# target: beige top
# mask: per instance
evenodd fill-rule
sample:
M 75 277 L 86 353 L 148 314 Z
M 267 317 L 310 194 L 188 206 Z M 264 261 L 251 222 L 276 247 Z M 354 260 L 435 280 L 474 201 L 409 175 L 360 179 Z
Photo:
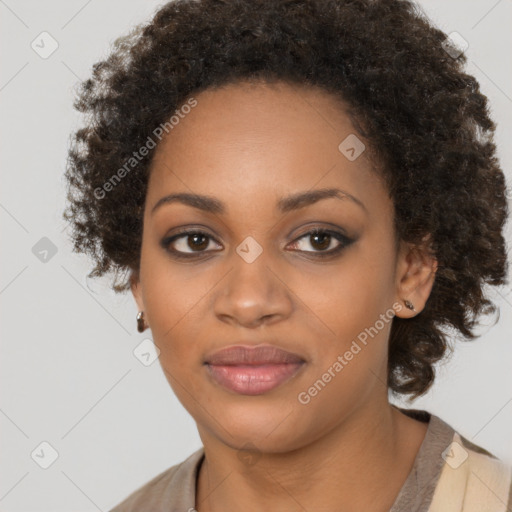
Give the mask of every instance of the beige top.
M 490 453 L 459 435 L 453 428 L 438 417 L 423 410 L 399 409 L 404 413 L 428 424 L 426 435 L 417 454 L 412 468 L 389 512 L 510 512 L 512 505 L 512 468 L 506 465 Z M 204 458 L 203 446 L 182 462 L 166 470 L 135 491 L 109 512 L 194 512 L 198 470 Z

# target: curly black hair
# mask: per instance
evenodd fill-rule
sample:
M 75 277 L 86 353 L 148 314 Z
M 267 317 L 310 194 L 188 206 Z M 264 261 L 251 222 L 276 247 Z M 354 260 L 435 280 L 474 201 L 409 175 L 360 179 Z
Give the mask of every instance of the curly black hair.
M 68 204 L 63 217 L 72 224 L 73 250 L 91 255 L 96 264 L 89 277 L 98 277 L 113 271 L 115 292 L 129 290 L 128 272 L 139 269 L 143 211 L 152 157 L 142 159 L 128 172 L 126 163 L 191 95 L 206 89 L 247 80 L 281 81 L 321 88 L 347 103 L 358 132 L 381 161 L 380 175 L 384 178 L 395 208 L 395 226 L 398 239 L 419 244 L 428 236 L 438 264 L 434 285 L 423 312 L 410 319 L 393 318 L 388 361 L 388 388 L 394 394 L 422 396 L 434 382 L 434 364 L 446 354 L 451 334 L 461 334 L 463 339 L 474 339 L 477 321 L 481 314 L 498 310 L 484 292 L 484 285 L 505 285 L 508 264 L 503 230 L 508 214 L 506 182 L 495 153 L 494 122 L 490 119 L 487 101 L 474 77 L 464 73 L 465 56 L 449 50 L 447 35 L 433 25 L 414 2 L 403 0 L 173 0 L 159 8 L 150 22 L 136 26 L 129 34 L 114 41 L 109 57 L 93 66 L 92 77 L 82 82 L 74 108 L 89 115 L 86 125 L 73 134 L 67 166 Z M 114 174 L 124 166 L 123 178 L 113 182 Z M 104 191 L 106 182 L 111 182 L 107 199 Z

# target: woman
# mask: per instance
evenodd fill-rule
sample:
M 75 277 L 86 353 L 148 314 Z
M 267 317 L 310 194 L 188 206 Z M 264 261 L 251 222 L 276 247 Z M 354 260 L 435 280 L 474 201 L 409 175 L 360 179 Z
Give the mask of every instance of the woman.
M 442 359 L 449 343 L 448 328 L 470 340 L 478 317 L 494 307 L 483 292 L 483 286 L 505 284 L 507 264 L 503 227 L 507 217 L 506 188 L 492 139 L 494 125 L 476 80 L 463 72 L 464 55 L 409 2 L 397 0 L 281 0 L 177 0 L 162 6 L 150 23 L 117 40 L 111 56 L 94 66 L 93 77 L 85 82 L 75 107 L 92 117 L 77 134 L 68 165 L 69 205 L 64 215 L 73 224 L 74 249 L 90 254 L 96 262 L 92 277 L 115 271 L 115 291 L 131 290 L 138 306 L 137 325 L 140 332 L 150 328 L 167 381 L 195 421 L 204 447 L 153 479 L 114 508 L 114 512 L 188 510 L 203 512 L 234 510 L 506 511 L 511 502 L 512 470 L 485 450 L 469 442 L 438 417 L 426 411 L 402 409 L 388 403 L 388 393 L 415 398 L 427 392 L 434 380 L 434 364 Z

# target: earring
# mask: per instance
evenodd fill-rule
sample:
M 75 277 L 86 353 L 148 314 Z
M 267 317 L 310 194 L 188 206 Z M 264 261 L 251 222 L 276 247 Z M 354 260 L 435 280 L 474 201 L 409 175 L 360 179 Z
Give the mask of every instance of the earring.
M 416 311 L 413 304 L 409 301 L 408 300 L 404 300 L 404 303 L 407 308 L 413 311 Z
M 144 313 L 143 311 L 139 311 L 136 317 L 137 324 L 137 328 L 138 332 L 143 333 L 146 328 L 144 317 Z

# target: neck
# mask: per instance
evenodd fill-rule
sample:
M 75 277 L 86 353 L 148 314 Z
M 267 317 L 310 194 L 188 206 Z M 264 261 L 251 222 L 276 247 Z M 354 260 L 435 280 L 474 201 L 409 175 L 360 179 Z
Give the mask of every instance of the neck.
M 409 473 L 428 426 L 409 418 L 395 409 L 387 401 L 376 413 L 375 405 L 360 408 L 329 432 L 317 440 L 299 449 L 284 453 L 260 453 L 250 464 L 239 457 L 239 451 L 228 446 L 204 432 L 200 432 L 205 451 L 205 457 L 199 473 L 196 501 L 197 512 L 217 512 L 236 509 L 244 510 L 248 512 L 268 509 L 291 512 L 309 510 L 322 511 L 363 509 L 374 512 L 389 511 Z

